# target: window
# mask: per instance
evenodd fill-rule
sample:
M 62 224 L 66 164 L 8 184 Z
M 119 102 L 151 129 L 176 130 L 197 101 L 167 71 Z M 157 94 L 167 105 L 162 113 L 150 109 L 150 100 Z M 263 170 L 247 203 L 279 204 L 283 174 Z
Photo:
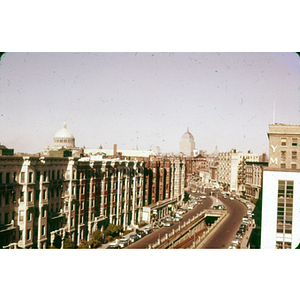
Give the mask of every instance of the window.
M 39 182 L 40 182 L 40 172 L 38 170 L 36 177 L 36 181 Z
M 45 219 L 47 211 L 46 208 L 43 208 L 42 211 L 42 215 Z
M 280 165 L 282 169 L 285 169 L 286 168 L 286 164 L 284 163 L 283 163 Z
M 284 161 L 286 160 L 286 151 L 281 151 L 281 160 Z
M 71 218 L 71 225 L 73 228 L 74 224 L 74 218 Z
M 52 180 L 56 179 L 55 178 L 55 171 L 52 171 Z
M 2 194 L 0 194 L 0 206 L 2 206 Z
M 29 191 L 28 194 L 28 202 L 31 202 L 32 200 L 32 191 Z
M 42 233 L 41 233 L 43 237 L 45 234 L 45 225 L 42 225 Z
M 29 211 L 27 211 L 27 220 L 30 221 L 31 221 L 32 217 L 32 213 Z
M 297 138 L 292 138 L 292 146 L 297 146 Z
M 293 169 L 297 169 L 297 164 L 293 163 L 295 164 L 291 164 L 291 168 Z
M 281 138 L 281 146 L 286 146 L 286 138 Z
M 84 209 L 84 202 L 81 202 L 81 209 Z
M 27 240 L 30 240 L 31 238 L 31 229 L 28 229 L 27 232 Z
M 9 184 L 10 182 L 10 173 L 6 173 L 6 184 Z
M 278 180 L 278 188 L 277 211 L 277 231 L 280 235 L 277 238 L 277 247 L 285 249 L 286 248 L 290 248 L 290 241 L 291 240 L 286 241 L 287 237 L 286 235 L 289 234 L 289 240 L 291 237 L 292 230 L 293 214 L 293 189 L 294 181 L 288 181 Z
M 297 160 L 297 152 L 296 151 L 292 151 L 292 160 Z
M 32 183 L 33 181 L 33 172 L 29 172 L 29 183 Z
M 5 195 L 5 205 L 9 205 L 9 195 L 7 192 Z
M 8 224 L 9 222 L 9 213 L 5 213 L 5 224 Z
M 84 216 L 82 214 L 80 217 L 80 222 L 83 223 L 84 223 Z
M 47 171 L 44 171 L 44 181 L 47 181 Z
M 43 189 L 43 198 L 45 201 L 46 197 L 46 189 Z
M 23 221 L 24 211 L 20 211 L 19 216 L 19 221 Z

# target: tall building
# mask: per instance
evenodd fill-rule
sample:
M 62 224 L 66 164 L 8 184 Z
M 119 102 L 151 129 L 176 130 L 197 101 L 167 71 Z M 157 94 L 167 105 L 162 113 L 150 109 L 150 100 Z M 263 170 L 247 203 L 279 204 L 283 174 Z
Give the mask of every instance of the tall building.
M 294 249 L 299 245 L 300 241 L 300 150 L 300 125 L 271 124 L 269 128 L 268 136 L 269 140 L 269 166 L 263 172 L 262 218 L 261 225 L 261 249 Z
M 187 128 L 187 132 L 186 132 L 182 135 L 179 148 L 179 152 L 188 157 L 193 157 L 194 152 L 195 148 L 195 144 L 193 135 L 189 132 L 189 128 Z
M 254 162 L 259 162 L 259 154 L 253 154 L 248 151 L 248 153 L 237 152 L 236 149 L 233 149 L 229 152 L 223 152 L 219 153 L 218 176 L 218 181 L 221 186 L 228 191 L 233 192 L 239 194 L 243 192 L 244 187 L 239 184 L 239 171 L 241 171 L 241 166 L 243 165 L 243 161 L 245 162 L 249 161 Z

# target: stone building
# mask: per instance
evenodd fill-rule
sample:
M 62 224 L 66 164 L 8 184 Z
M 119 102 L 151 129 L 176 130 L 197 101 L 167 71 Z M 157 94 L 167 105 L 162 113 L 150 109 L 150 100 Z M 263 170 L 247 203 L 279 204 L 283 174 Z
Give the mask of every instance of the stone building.
M 235 193 L 239 194 L 243 194 L 244 189 L 244 185 L 241 185 L 241 182 L 238 181 L 239 172 L 241 172 L 241 166 L 243 166 L 243 161 L 245 162 L 249 161 L 254 162 L 259 162 L 259 154 L 253 154 L 248 151 L 248 153 L 237 152 L 236 149 L 233 149 L 229 152 L 220 152 L 218 160 L 219 161 L 217 169 L 218 175 L 218 183 L 226 190 Z
M 189 157 L 193 157 L 194 156 L 195 144 L 193 135 L 189 132 L 189 128 L 187 128 L 187 132 L 184 133 L 181 138 L 179 148 L 179 152 L 185 156 Z
M 269 166 L 263 170 L 263 176 L 262 212 L 261 229 L 261 249 L 294 249 L 299 245 L 300 241 L 300 168 L 299 154 L 300 144 L 300 125 L 272 124 L 269 128 L 268 136 L 269 140 Z

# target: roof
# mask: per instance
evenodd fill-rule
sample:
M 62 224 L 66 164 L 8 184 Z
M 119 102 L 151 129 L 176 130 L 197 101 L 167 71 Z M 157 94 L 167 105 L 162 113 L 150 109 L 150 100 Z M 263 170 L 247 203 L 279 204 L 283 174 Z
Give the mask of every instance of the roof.
M 56 132 L 56 133 L 54 137 L 57 138 L 70 138 L 74 139 L 74 137 L 72 133 L 67 129 L 67 125 L 65 121 L 63 124 L 63 128 Z

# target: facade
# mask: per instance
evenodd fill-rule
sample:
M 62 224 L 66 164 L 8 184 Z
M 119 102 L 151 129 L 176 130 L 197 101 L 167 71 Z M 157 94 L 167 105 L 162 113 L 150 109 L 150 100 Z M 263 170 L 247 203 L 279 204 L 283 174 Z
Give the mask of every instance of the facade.
M 269 166 L 263 172 L 262 218 L 261 229 L 261 249 L 294 249 L 299 245 L 300 241 L 300 167 L 299 155 L 300 143 L 300 125 L 271 124 L 269 128 L 268 136 L 269 140 Z
M 267 167 L 268 166 L 268 162 L 246 162 L 245 169 L 245 173 L 241 173 L 241 178 L 238 179 L 241 180 L 245 181 L 245 192 L 244 194 L 247 198 L 252 199 L 258 200 L 261 191 L 263 175 L 263 168 Z
M 194 156 L 195 144 L 193 135 L 189 132 L 189 128 L 187 128 L 187 132 L 185 132 L 181 138 L 179 149 L 179 152 L 185 156 L 189 157 L 193 157 Z
M 223 152 L 219 153 L 219 157 L 218 161 L 219 161 L 217 170 L 218 174 L 218 183 L 224 188 L 228 191 L 239 194 L 243 194 L 244 190 L 244 185 L 239 184 L 239 172 L 244 171 L 240 169 L 244 167 L 244 162 L 259 162 L 259 155 L 250 153 L 251 152 L 245 153 L 237 152 L 234 148 L 229 152 Z

